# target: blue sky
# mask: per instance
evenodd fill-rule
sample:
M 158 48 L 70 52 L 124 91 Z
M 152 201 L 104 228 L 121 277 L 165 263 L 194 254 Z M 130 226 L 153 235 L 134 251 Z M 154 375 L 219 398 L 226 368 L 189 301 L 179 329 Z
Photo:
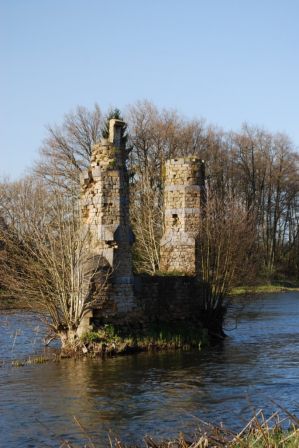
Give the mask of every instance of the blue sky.
M 46 133 L 46 124 L 60 123 L 64 115 L 79 104 L 90 108 L 97 101 L 104 112 L 112 105 L 122 109 L 138 100 L 149 99 L 160 107 L 174 108 L 188 118 L 202 117 L 226 130 L 238 130 L 243 122 L 260 125 L 272 131 L 286 132 L 299 147 L 299 1 L 294 0 L 91 0 L 0 0 L 0 175 L 8 175 L 13 179 L 23 174 L 38 156 L 38 149 Z

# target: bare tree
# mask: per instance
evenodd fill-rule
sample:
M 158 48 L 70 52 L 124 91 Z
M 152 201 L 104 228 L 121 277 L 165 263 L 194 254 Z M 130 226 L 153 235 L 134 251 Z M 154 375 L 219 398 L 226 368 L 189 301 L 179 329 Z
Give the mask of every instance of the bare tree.
M 258 239 L 258 249 L 260 253 L 261 268 L 266 276 L 270 277 L 276 273 L 281 261 L 281 254 L 285 252 L 286 245 L 291 235 L 296 235 L 297 200 L 299 191 L 298 162 L 298 155 L 295 151 L 292 143 L 287 136 L 280 134 L 271 134 L 261 129 L 244 125 L 241 132 L 233 135 L 232 140 L 232 155 L 235 161 L 235 171 L 232 180 L 236 187 L 239 197 L 243 199 L 249 209 L 253 209 L 255 213 Z
M 139 183 L 140 189 L 136 189 L 132 195 L 134 202 L 131 201 L 131 211 L 130 215 L 131 221 L 134 231 L 136 241 L 134 247 L 134 270 L 137 272 L 144 272 L 153 275 L 160 269 L 160 241 L 162 230 L 163 211 L 162 206 L 162 201 L 161 197 L 162 193 L 151 188 L 149 180 L 144 178 Z
M 203 121 L 185 121 L 175 110 L 160 110 L 154 105 L 146 100 L 135 104 L 130 107 L 127 113 L 129 140 L 131 147 L 129 162 L 129 171 L 131 175 L 130 190 L 131 220 L 136 239 L 134 254 L 135 266 L 136 270 L 146 272 L 152 275 L 159 270 L 159 246 L 163 231 L 163 169 L 164 163 L 168 158 L 177 157 L 196 152 L 203 140 Z
M 108 272 L 106 277 L 102 277 L 100 284 L 97 277 L 97 295 L 93 295 L 93 286 L 99 268 L 90 262 L 89 237 L 88 229 L 82 230 L 78 208 L 78 204 L 71 201 L 67 201 L 57 191 L 49 193 L 41 183 L 37 183 L 31 178 L 13 184 L 2 186 L 2 197 L 6 196 L 5 208 L 2 204 L 1 210 L 6 219 L 7 227 L 4 229 L 0 228 L 0 240 L 4 241 L 4 249 L 0 254 L 0 269 L 2 282 L 9 294 L 22 300 L 43 317 L 54 334 L 60 338 L 63 349 L 67 346 L 73 347 L 78 339 L 78 329 L 85 314 L 94 304 L 95 299 L 105 300 L 103 292 L 107 284 Z M 92 265 L 92 269 L 87 268 Z
M 51 126 L 47 128 L 48 134 L 44 141 L 40 151 L 41 159 L 36 165 L 35 172 L 50 185 L 63 189 L 72 194 L 78 194 L 79 178 L 81 171 L 89 166 L 91 153 L 93 145 L 98 142 L 101 137 L 103 118 L 99 106 L 95 103 L 94 110 L 89 110 L 82 106 L 78 106 L 75 111 L 65 115 L 64 119 L 61 125 Z
M 211 288 L 206 296 L 204 305 L 206 310 L 214 312 L 223 307 L 223 300 L 230 289 L 241 281 L 247 280 L 252 274 L 253 264 L 253 249 L 255 241 L 255 222 L 252 215 L 237 197 L 228 197 L 224 200 L 210 191 L 201 221 L 200 225 L 198 243 L 198 264 L 197 268 L 200 279 L 207 283 Z
M 244 125 L 240 132 L 228 134 L 215 127 L 206 125 L 203 120 L 187 120 L 174 110 L 160 109 L 148 101 L 142 101 L 129 106 L 126 115 L 128 126 L 128 142 L 131 148 L 128 164 L 130 180 L 131 219 L 136 237 L 134 256 L 136 270 L 153 274 L 159 270 L 159 241 L 163 233 L 163 164 L 169 158 L 196 155 L 205 160 L 207 176 L 211 187 L 220 200 L 225 201 L 233 196 L 245 205 L 255 215 L 257 232 L 256 249 L 259 253 L 259 267 L 265 278 L 274 278 L 279 271 L 290 272 L 298 272 L 293 266 L 299 266 L 298 197 L 298 158 L 294 146 L 286 136 L 272 134 L 260 128 Z M 66 115 L 61 125 L 49 127 L 47 136 L 41 149 L 41 160 L 36 166 L 35 172 L 52 187 L 58 188 L 70 197 L 79 197 L 79 176 L 82 169 L 88 167 L 93 144 L 98 142 L 101 137 L 104 121 L 97 105 L 90 111 L 80 105 L 75 112 Z

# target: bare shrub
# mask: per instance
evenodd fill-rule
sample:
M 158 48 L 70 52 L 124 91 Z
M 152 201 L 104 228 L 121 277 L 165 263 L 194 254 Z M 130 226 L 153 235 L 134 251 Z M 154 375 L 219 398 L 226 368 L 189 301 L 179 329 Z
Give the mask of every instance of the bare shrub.
M 6 228 L 0 227 L 0 238 L 4 243 L 4 249 L 0 254 L 0 266 L 1 280 L 10 296 L 19 298 L 42 316 L 54 334 L 60 338 L 63 346 L 74 344 L 77 338 L 77 330 L 85 314 L 95 302 L 92 293 L 92 283 L 98 271 L 98 266 L 93 263 L 92 268 L 86 269 L 90 266 L 89 237 L 88 229 L 83 232 L 80 223 L 79 208 L 77 203 L 64 198 L 56 191 L 49 192 L 42 183 L 34 181 L 31 177 L 20 182 L 1 186 L 2 198 L 1 211 L 7 224 Z M 107 275 L 98 286 L 98 291 L 106 287 L 107 281 Z
M 205 302 L 205 308 L 208 310 L 215 310 L 223 305 L 223 299 L 232 287 L 242 279 L 251 274 L 253 257 L 252 258 L 255 238 L 255 223 L 254 214 L 247 210 L 239 199 L 229 195 L 225 198 L 218 199 L 217 194 L 210 192 L 202 216 L 197 247 L 198 251 L 198 270 L 200 278 L 211 286 L 210 294 L 207 295 Z

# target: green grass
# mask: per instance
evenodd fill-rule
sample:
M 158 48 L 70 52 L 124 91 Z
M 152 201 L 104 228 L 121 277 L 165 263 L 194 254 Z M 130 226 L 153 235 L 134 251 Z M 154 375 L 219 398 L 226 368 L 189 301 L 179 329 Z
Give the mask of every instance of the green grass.
M 267 420 L 262 411 L 260 410 L 239 434 L 235 434 L 232 439 L 227 445 L 228 448 L 299 448 L 299 422 L 298 418 L 287 411 L 282 412 L 286 415 L 279 416 L 278 412 L 273 414 Z M 283 423 L 285 427 L 283 429 L 282 425 Z
M 261 294 L 272 293 L 299 291 L 299 284 L 294 282 L 295 283 L 288 283 L 280 282 L 282 283 L 265 284 L 261 285 L 249 286 L 241 286 L 233 288 L 230 293 L 230 296 L 237 296 L 253 294 Z
M 48 358 L 41 356 L 37 356 L 33 357 L 29 357 L 28 359 L 24 360 L 13 360 L 10 364 L 14 367 L 22 367 L 28 365 L 44 364 L 45 363 L 49 361 L 49 358 Z
M 174 271 L 166 271 L 168 272 L 162 271 L 158 271 L 154 274 L 157 276 L 166 277 L 192 277 L 193 279 L 194 275 L 192 274 L 187 274 L 186 272 L 177 270 L 172 270 Z
M 183 323 L 176 323 L 174 324 L 154 324 L 142 329 L 117 327 L 109 324 L 104 325 L 96 331 L 88 332 L 82 336 L 81 341 L 84 347 L 83 349 L 84 353 L 107 355 L 119 354 L 142 351 L 157 350 L 182 349 L 187 349 L 194 348 L 199 349 L 208 344 L 208 338 L 207 331 L 200 326 L 190 325 Z

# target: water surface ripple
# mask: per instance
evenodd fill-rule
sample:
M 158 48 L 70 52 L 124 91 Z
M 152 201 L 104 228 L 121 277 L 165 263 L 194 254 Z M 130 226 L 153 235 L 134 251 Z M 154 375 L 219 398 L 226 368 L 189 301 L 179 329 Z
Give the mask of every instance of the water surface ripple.
M 58 447 L 64 439 L 81 444 L 85 436 L 74 422 L 75 416 L 102 447 L 106 446 L 107 432 L 111 430 L 125 440 L 140 440 L 146 433 L 160 437 L 175 435 L 180 431 L 192 432 L 199 418 L 215 422 L 224 422 L 227 426 L 240 427 L 255 410 L 263 407 L 268 413 L 282 405 L 298 415 L 299 409 L 299 293 L 285 293 L 249 299 L 239 299 L 234 310 L 238 316 L 238 325 L 221 345 L 199 352 L 182 352 L 142 354 L 105 360 L 64 360 L 60 362 L 16 368 L 9 365 L 13 358 L 25 358 L 42 350 L 42 333 L 40 325 L 33 315 L 18 313 L 0 314 L 0 447 Z M 235 325 L 232 317 L 227 323 L 228 330 Z

